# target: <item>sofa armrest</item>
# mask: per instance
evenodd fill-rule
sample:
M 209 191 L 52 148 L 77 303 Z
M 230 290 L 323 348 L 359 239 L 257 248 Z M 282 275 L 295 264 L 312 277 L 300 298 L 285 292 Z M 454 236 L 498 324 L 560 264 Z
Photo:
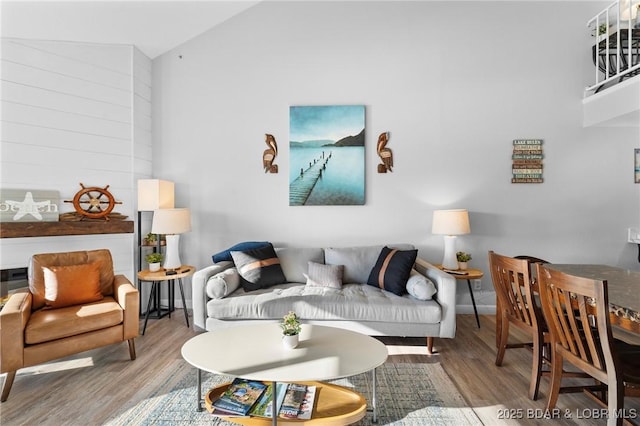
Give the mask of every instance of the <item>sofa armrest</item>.
M 23 366 L 24 335 L 24 331 L 31 314 L 32 300 L 32 294 L 27 290 L 23 290 L 12 294 L 0 313 L 0 373 L 15 371 Z
M 440 331 L 440 337 L 444 337 L 451 338 L 455 337 L 456 327 L 456 279 L 421 258 L 416 259 L 415 268 L 418 272 L 429 278 L 435 284 L 437 291 L 433 298 L 439 303 L 442 309 L 442 315 Z
M 227 261 L 222 261 L 206 267 L 195 272 L 192 278 L 192 290 L 193 318 L 194 326 L 200 327 L 202 329 L 206 329 L 206 319 L 207 315 L 206 310 L 206 305 L 209 299 L 206 293 L 206 285 L 209 278 L 233 266 L 233 262 Z
M 123 320 L 124 332 L 123 339 L 126 340 L 134 338 L 139 335 L 139 295 L 138 291 L 124 275 L 116 275 L 114 278 L 114 296 L 116 300 L 123 309 Z

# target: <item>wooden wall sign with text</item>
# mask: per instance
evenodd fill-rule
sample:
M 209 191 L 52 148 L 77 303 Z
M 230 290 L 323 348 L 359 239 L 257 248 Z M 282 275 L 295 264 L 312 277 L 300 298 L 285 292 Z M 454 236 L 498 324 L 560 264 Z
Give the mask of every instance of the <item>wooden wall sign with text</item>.
M 512 183 L 543 183 L 543 151 L 542 147 L 543 141 L 540 139 L 518 139 L 513 140 L 512 171 Z

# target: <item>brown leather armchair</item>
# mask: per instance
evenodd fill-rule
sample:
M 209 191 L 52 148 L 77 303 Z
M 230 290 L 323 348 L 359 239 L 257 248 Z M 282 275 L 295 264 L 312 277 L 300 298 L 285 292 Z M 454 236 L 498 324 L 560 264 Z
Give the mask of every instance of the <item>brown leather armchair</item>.
M 105 249 L 87 251 L 37 254 L 30 259 L 28 279 L 29 288 L 13 294 L 0 313 L 0 373 L 8 373 L 2 388 L 0 402 L 6 401 L 18 369 L 39 364 L 73 354 L 116 343 L 127 341 L 131 360 L 135 360 L 134 338 L 139 335 L 139 300 L 138 291 L 124 275 L 114 275 L 111 253 Z M 85 288 L 95 286 L 91 301 L 77 303 Z M 67 282 L 72 281 L 77 282 L 70 292 L 67 284 L 61 282 L 66 278 Z M 53 287 L 52 282 L 60 288 Z

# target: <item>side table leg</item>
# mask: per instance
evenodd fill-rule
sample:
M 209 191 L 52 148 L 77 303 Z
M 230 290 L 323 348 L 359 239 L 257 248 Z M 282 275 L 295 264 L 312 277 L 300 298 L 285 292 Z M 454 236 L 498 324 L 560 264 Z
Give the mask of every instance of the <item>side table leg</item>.
M 468 287 L 471 298 L 477 325 L 479 329 L 480 327 L 480 323 L 476 305 L 473 291 L 471 283 L 472 282 L 468 279 L 467 278 Z
M 149 317 L 151 306 L 151 302 L 153 298 L 154 300 L 154 295 L 157 289 L 157 286 L 155 280 L 154 282 L 153 280 L 152 285 L 150 292 L 147 308 L 142 334 L 143 336 L 145 333 L 147 324 Z
M 181 277 L 178 281 L 179 283 L 179 287 L 181 295 L 183 308 L 187 327 L 190 328 L 188 316 L 188 312 L 185 299 L 183 288 L 182 278 Z

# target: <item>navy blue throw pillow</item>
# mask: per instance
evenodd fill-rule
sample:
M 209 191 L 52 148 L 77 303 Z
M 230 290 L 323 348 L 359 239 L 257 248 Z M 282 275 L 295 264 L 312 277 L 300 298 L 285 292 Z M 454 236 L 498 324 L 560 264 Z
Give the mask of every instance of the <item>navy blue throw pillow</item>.
M 231 255 L 241 279 L 241 285 L 245 291 L 252 291 L 278 284 L 286 283 L 286 279 L 275 250 L 270 243 L 268 246 L 260 248 L 242 251 L 231 251 Z
M 417 249 L 413 250 L 405 250 L 391 249 L 385 246 L 382 250 L 377 261 L 368 278 L 367 284 L 383 289 L 400 296 L 406 293 L 406 284 L 410 276 L 410 273 L 417 257 Z
M 213 255 L 212 254 L 212 259 L 214 263 L 225 261 L 233 261 L 231 254 L 231 251 L 241 251 L 265 247 L 271 245 L 271 243 L 267 241 L 248 241 L 239 243 L 227 249 Z

